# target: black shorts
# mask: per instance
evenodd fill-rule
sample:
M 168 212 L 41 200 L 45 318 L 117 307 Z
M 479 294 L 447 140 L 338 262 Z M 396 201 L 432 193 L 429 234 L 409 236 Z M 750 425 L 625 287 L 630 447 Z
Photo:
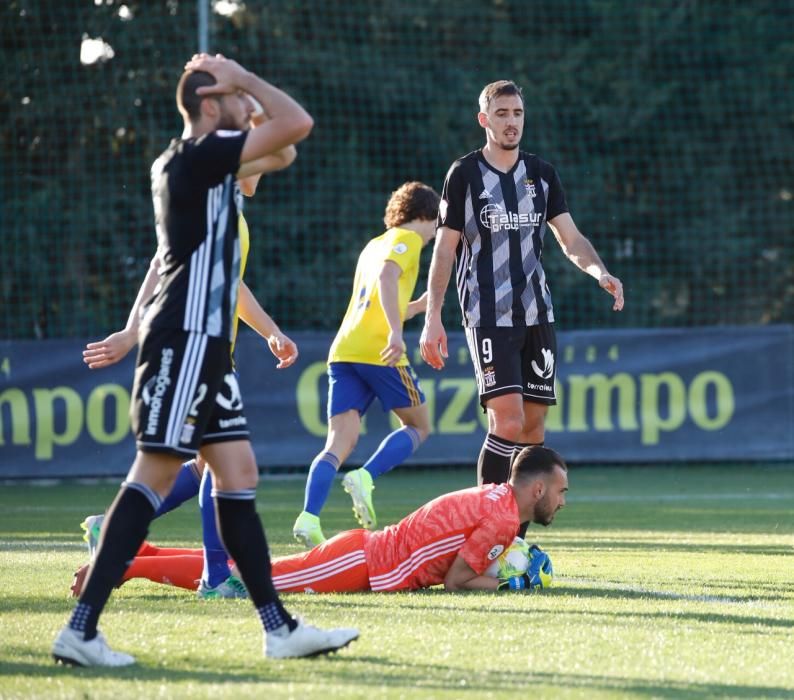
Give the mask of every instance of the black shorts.
M 484 408 L 488 400 L 497 396 L 513 393 L 520 393 L 525 401 L 551 405 L 556 404 L 555 382 L 557 349 L 555 332 L 552 324 L 547 323 L 528 327 L 478 327 L 465 329 L 474 368 L 481 404 Z
M 158 452 L 192 457 L 203 444 L 250 438 L 237 378 L 231 367 L 230 346 L 228 340 L 176 329 L 156 329 L 146 332 L 139 348 L 132 396 L 131 421 L 138 449 L 144 452 Z

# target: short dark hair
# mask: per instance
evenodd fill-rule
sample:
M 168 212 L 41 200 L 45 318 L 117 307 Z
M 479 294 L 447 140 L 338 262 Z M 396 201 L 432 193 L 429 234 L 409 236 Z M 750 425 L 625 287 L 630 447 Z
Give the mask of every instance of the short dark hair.
M 216 80 L 214 76 L 208 72 L 204 71 L 185 71 L 182 75 L 177 86 L 176 95 L 177 106 L 181 114 L 188 117 L 191 122 L 195 122 L 200 118 L 201 112 L 201 102 L 209 95 L 197 95 L 196 90 L 200 87 L 208 86 L 216 84 Z
M 541 475 L 548 475 L 552 473 L 557 465 L 567 472 L 567 465 L 562 457 L 555 450 L 539 445 L 533 445 L 524 448 L 514 457 L 511 468 L 511 481 L 534 479 Z
M 426 221 L 435 220 L 438 213 L 440 198 L 439 194 L 431 187 L 421 182 L 413 181 L 405 183 L 392 193 L 385 209 L 384 222 L 387 228 L 397 227 L 416 219 Z
M 521 99 L 523 105 L 524 98 L 521 88 L 515 83 L 509 80 L 498 80 L 485 86 L 481 92 L 479 98 L 479 103 L 480 111 L 486 112 L 492 100 L 505 95 L 518 95 Z

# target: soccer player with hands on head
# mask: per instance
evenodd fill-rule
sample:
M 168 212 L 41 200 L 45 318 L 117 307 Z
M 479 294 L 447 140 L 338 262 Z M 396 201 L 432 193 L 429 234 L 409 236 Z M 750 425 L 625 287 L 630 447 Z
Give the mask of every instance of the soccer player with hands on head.
M 159 517 L 178 507 L 195 496 L 199 496 L 204 546 L 204 565 L 197 593 L 202 598 L 247 597 L 244 586 L 237 576 L 233 575 L 228 565 L 228 556 L 217 532 L 214 502 L 211 496 L 212 480 L 203 458 L 198 456 L 183 464 L 169 493 L 160 505 L 154 517 Z M 284 369 L 293 365 L 298 357 L 298 348 L 261 306 L 243 280 L 250 247 L 250 236 L 246 219 L 241 210 L 238 214 L 238 229 L 241 256 L 239 298 L 233 322 L 232 351 L 235 343 L 239 318 L 266 340 L 269 348 L 278 361 L 276 369 Z M 129 314 L 125 328 L 100 341 L 89 343 L 83 353 L 84 362 L 92 369 L 99 369 L 114 364 L 124 358 L 137 342 L 140 318 L 146 304 L 155 292 L 161 264 L 159 257 L 155 254 Z M 285 169 L 295 161 L 297 153 L 294 145 L 289 145 L 259 160 L 263 172 L 237 180 L 242 193 L 249 197 L 255 195 L 261 175 Z M 94 550 L 98 541 L 104 515 L 90 515 L 80 524 L 86 531 L 85 537 L 90 550 Z M 269 116 L 262 105 L 249 95 L 254 108 L 249 127 L 254 128 L 268 120 Z M 83 576 L 85 572 L 82 568 L 75 575 Z
M 447 355 L 447 338 L 441 319 L 441 310 L 453 263 L 457 262 L 456 282 L 466 335 L 475 371 L 481 404 L 488 417 L 488 430 L 478 459 L 478 483 L 500 483 L 506 479 L 514 453 L 526 446 L 544 443 L 544 420 L 549 406 L 555 404 L 556 344 L 551 297 L 542 261 L 543 237 L 549 227 L 569 261 L 596 279 L 601 287 L 613 297 L 613 310 L 620 311 L 624 303 L 621 280 L 611 275 L 589 241 L 579 231 L 570 215 L 559 177 L 551 164 L 519 148 L 524 126 L 524 98 L 518 85 L 505 79 L 485 86 L 480 95 L 478 121 L 485 132 L 485 146 L 455 161 L 448 171 L 442 192 L 436 240 L 428 278 L 428 303 L 420 344 L 422 357 L 433 369 L 442 369 Z
M 312 117 L 288 95 L 229 59 L 201 54 L 188 62 L 177 87 L 177 105 L 184 121 L 184 130 L 155 161 L 151 170 L 152 193 L 161 269 L 159 284 L 141 322 L 131 415 L 137 447 L 135 460 L 105 519 L 96 555 L 71 618 L 54 639 L 52 657 L 64 663 L 88 666 L 125 666 L 136 662 L 132 656 L 112 650 L 97 629 L 98 619 L 112 591 L 145 539 L 150 522 L 172 486 L 184 460 L 200 452 L 212 474 L 219 532 L 228 554 L 233 558 L 264 629 L 264 653 L 271 658 L 303 657 L 337 650 L 359 637 L 356 629 L 320 630 L 293 618 L 285 609 L 272 582 L 267 542 L 255 505 L 258 472 L 231 358 L 231 345 L 238 294 L 241 257 L 237 214 L 243 203 L 237 179 L 261 173 L 267 156 L 307 137 L 313 126 Z M 254 108 L 248 94 L 267 107 L 270 119 L 251 130 L 247 129 Z M 218 401 L 219 393 L 228 391 L 235 401 Z

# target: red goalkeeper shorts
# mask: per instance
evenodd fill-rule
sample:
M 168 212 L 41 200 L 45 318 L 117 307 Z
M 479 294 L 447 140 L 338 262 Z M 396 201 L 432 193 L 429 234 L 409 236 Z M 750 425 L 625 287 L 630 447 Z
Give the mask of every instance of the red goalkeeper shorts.
M 274 559 L 272 563 L 272 579 L 277 590 L 287 592 L 353 592 L 370 590 L 368 567 L 364 553 L 364 545 L 369 532 L 361 528 L 343 532 L 304 553 Z

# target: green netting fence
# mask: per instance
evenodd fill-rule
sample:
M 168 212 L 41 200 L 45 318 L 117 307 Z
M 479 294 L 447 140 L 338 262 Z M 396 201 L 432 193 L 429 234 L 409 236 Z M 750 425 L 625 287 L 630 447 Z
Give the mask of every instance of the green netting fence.
M 524 87 L 527 117 L 523 147 L 554 163 L 561 175 L 574 218 L 627 288 L 626 311 L 614 315 L 607 297 L 567 262 L 549 233 L 545 260 L 561 329 L 794 322 L 794 10 L 791 0 L 685 0 L 661 2 L 613 0 L 458 0 L 235 2 L 206 0 L 208 49 L 231 56 L 297 97 L 315 117 L 316 127 L 291 170 L 266 177 L 247 209 L 253 236 L 247 282 L 285 329 L 334 329 L 346 306 L 357 252 L 368 238 L 381 232 L 383 207 L 390 192 L 405 180 L 420 179 L 439 189 L 451 160 L 482 145 L 483 134 L 475 119 L 479 89 L 493 79 L 512 78 Z M 181 129 L 172 94 L 182 66 L 199 45 L 200 1 L 6 0 L 0 8 L 0 149 L 3 157 L 0 178 L 0 338 L 99 336 L 122 325 L 155 246 L 148 178 L 149 164 Z M 451 284 L 445 311 L 447 324 L 457 324 L 459 313 Z

